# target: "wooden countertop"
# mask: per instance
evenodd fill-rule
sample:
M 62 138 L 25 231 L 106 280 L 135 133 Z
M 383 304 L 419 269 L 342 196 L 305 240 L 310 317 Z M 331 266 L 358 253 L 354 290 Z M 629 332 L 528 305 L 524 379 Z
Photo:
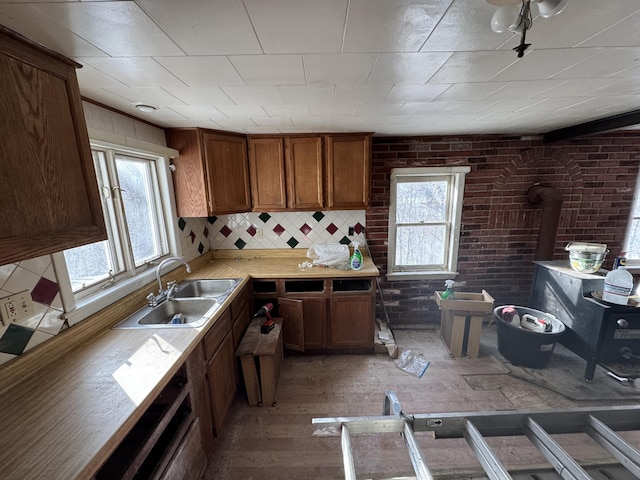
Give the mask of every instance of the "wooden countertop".
M 1 369 L 0 374 L 0 455 L 1 475 L 4 480 L 45 479 L 89 479 L 113 451 L 168 381 L 184 362 L 200 340 L 250 278 L 309 278 L 378 276 L 379 272 L 369 257 L 365 256 L 363 269 L 359 271 L 344 271 L 331 268 L 297 268 L 305 259 L 306 251 L 254 251 L 217 252 L 214 259 L 210 253 L 191 263 L 195 270 L 186 278 L 241 278 L 242 282 L 211 319 L 201 328 L 187 328 L 111 329 L 110 327 L 143 305 L 149 285 L 75 326 Z M 162 278 L 181 280 L 185 277 L 181 268 L 167 274 Z

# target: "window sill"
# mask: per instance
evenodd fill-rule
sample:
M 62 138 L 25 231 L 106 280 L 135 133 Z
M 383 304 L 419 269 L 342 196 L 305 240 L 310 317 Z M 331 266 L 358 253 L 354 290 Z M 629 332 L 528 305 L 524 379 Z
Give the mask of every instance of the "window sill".
M 451 279 L 457 277 L 459 272 L 438 271 L 430 272 L 419 272 L 397 272 L 385 275 L 389 281 L 419 280 L 436 280 Z
M 106 308 L 116 301 L 121 299 L 150 283 L 155 281 L 156 277 L 154 268 L 149 270 L 134 277 L 120 282 L 110 288 L 102 290 L 76 302 L 76 308 L 64 315 L 70 326 L 74 325 L 103 309 Z M 158 288 L 152 284 L 150 291 L 154 291 Z

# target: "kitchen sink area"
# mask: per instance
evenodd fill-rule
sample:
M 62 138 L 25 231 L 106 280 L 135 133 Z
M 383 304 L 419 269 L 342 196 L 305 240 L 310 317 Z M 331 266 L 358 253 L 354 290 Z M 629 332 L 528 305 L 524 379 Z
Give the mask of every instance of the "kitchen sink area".
M 149 304 L 135 312 L 112 328 L 120 329 L 161 328 L 193 328 L 203 326 L 216 312 L 241 281 L 238 277 L 229 279 L 196 279 L 186 280 L 175 285 L 170 295 L 166 295 L 166 299 L 156 305 Z

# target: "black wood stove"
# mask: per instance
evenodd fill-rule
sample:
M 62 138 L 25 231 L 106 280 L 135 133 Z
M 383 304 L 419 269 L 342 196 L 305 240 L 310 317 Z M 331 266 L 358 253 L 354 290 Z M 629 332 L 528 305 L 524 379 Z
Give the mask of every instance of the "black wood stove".
M 596 365 L 599 364 L 615 375 L 625 378 L 633 378 L 640 377 L 640 307 L 616 305 L 601 300 L 605 271 L 601 274 L 584 274 L 573 270 L 567 261 L 535 261 L 535 272 L 530 307 L 555 315 L 568 328 L 559 342 L 587 361 L 584 377 L 589 381 L 593 379 Z

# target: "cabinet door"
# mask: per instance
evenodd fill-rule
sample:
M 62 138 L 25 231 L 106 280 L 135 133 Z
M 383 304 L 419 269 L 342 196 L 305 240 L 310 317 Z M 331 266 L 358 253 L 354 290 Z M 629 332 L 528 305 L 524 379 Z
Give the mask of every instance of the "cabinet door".
M 317 210 L 322 208 L 324 203 L 323 176 L 322 137 L 291 137 L 285 139 L 286 177 L 289 209 Z
M 311 298 L 301 298 L 303 306 L 304 348 L 306 350 L 323 349 L 326 345 L 325 336 L 326 324 L 326 298 L 309 297 Z
M 100 199 L 75 71 L 76 63 L 17 36 L 0 24 L 0 83 L 2 90 L 0 98 L 0 150 L 2 157 L 0 164 L 0 203 L 2 210 L 0 225 L 0 265 L 107 239 Z
M 331 209 L 360 209 L 368 207 L 369 203 L 370 179 L 370 153 L 371 135 L 327 136 L 327 207 Z
M 181 217 L 207 217 L 210 211 L 209 190 L 207 186 L 206 168 L 203 160 L 204 154 L 202 150 L 202 134 L 200 130 L 191 128 L 189 129 L 165 129 L 167 145 L 179 151 L 179 156 L 174 162 L 175 170 L 172 175 L 176 200 L 177 214 Z
M 304 351 L 304 337 L 303 302 L 297 299 L 279 298 L 278 303 L 280 314 L 283 320 L 282 329 L 284 348 L 297 351 Z
M 330 347 L 373 347 L 374 323 L 373 313 L 374 303 L 374 295 L 335 295 L 331 298 L 329 319 L 330 341 Z
M 286 199 L 284 152 L 284 143 L 282 138 L 249 138 L 249 156 L 250 176 L 253 210 L 262 211 L 284 210 L 287 206 Z
M 234 368 L 235 359 L 232 335 L 228 333 L 217 350 L 213 355 L 207 366 L 207 374 L 213 419 L 214 429 L 219 436 L 226 415 L 233 401 L 236 390 L 236 382 Z
M 208 181 L 210 214 L 238 213 L 251 210 L 246 140 L 242 137 L 228 136 L 204 131 L 203 136 L 203 147 L 206 160 L 206 173 Z

